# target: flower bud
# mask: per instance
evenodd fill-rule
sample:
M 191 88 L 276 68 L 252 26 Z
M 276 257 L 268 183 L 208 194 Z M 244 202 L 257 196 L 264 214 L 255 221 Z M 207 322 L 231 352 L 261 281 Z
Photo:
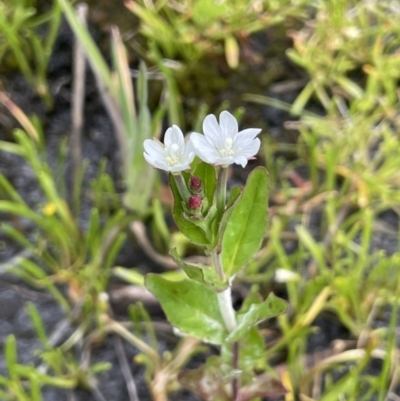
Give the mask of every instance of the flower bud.
M 201 193 L 202 189 L 203 189 L 203 185 L 202 181 L 199 177 L 195 176 L 191 176 L 189 182 L 189 186 L 190 190 L 194 193 Z
M 194 196 L 190 196 L 188 200 L 188 207 L 190 210 L 195 211 L 199 210 L 202 206 L 202 202 L 201 198 L 197 195 L 192 195 Z

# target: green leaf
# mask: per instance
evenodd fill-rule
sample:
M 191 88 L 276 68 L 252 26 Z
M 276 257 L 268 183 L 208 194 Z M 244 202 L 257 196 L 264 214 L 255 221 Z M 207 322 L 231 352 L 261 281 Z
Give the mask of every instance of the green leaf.
M 193 175 L 198 177 L 202 180 L 203 184 L 203 190 L 206 197 L 210 206 L 213 201 L 214 194 L 216 186 L 216 174 L 215 167 L 207 163 L 201 162 L 198 163 L 193 171 Z
M 6 340 L 5 347 L 5 360 L 7 365 L 8 373 L 11 379 L 13 379 L 16 377 L 17 355 L 17 351 L 16 340 L 14 335 L 10 334 L 7 338 Z
M 183 202 L 178 190 L 174 179 L 170 176 L 170 184 L 174 197 L 173 217 L 176 224 L 180 231 L 188 238 L 194 243 L 200 245 L 206 245 L 210 243 L 203 229 L 190 220 L 186 219 L 184 215 L 185 211 L 182 204 Z
M 303 111 L 303 110 L 310 99 L 315 90 L 313 81 L 310 81 L 303 89 L 296 99 L 291 108 L 290 113 L 294 115 L 300 115 Z
M 29 379 L 30 383 L 30 397 L 31 401 L 41 401 L 43 400 L 41 390 L 41 385 L 40 378 L 34 375 L 30 375 Z
M 265 346 L 264 339 L 256 327 L 252 327 L 249 331 L 246 337 L 241 341 L 239 349 L 239 368 L 245 372 L 249 372 L 254 374 L 254 370 L 258 365 L 260 360 L 263 361 L 265 360 Z
M 33 303 L 29 302 L 27 305 L 27 310 L 33 324 L 35 328 L 37 335 L 41 342 L 43 347 L 46 349 L 50 347 L 50 343 L 45 330 L 43 323 L 43 321 L 39 312 L 35 305 Z
M 189 278 L 195 281 L 199 282 L 216 291 L 222 291 L 226 289 L 230 283 L 221 281 L 214 269 L 212 267 L 200 264 L 183 262 L 179 256 L 176 249 L 171 249 L 170 254 L 178 265 L 186 274 Z
M 204 285 L 192 280 L 186 280 L 175 282 L 167 280 L 158 275 L 152 274 L 147 274 L 145 281 L 146 287 L 158 298 L 165 313 L 170 323 L 182 332 L 193 336 L 207 342 L 219 345 L 225 340 L 226 332 L 222 316 L 220 312 L 216 293 Z
M 325 261 L 325 255 L 324 250 L 321 244 L 316 242 L 308 230 L 303 226 L 298 225 L 295 228 L 298 235 L 301 243 L 309 250 L 313 257 L 316 261 L 323 272 L 328 272 L 328 268 Z
M 228 208 L 233 205 L 240 195 L 241 195 L 243 188 L 244 187 L 238 186 L 234 187 L 230 190 L 228 201 L 227 204 L 227 208 Z
M 132 121 L 132 115 L 129 120 L 129 110 L 126 109 L 127 114 L 125 119 L 128 130 L 128 137 L 129 147 L 127 168 L 125 174 L 125 180 L 127 184 L 127 192 L 124 199 L 127 205 L 132 208 L 140 214 L 144 214 L 148 211 L 150 198 L 156 181 L 156 171 L 151 165 L 147 163 L 143 156 L 143 144 L 144 140 L 149 139 L 153 136 L 158 137 L 159 133 L 158 130 L 153 130 L 151 115 L 147 103 L 148 96 L 147 77 L 147 70 L 145 64 L 141 63 L 137 82 L 138 90 L 137 102 L 138 104 L 138 110 L 134 113 L 138 115 Z M 125 67 L 129 70 L 128 63 Z
M 242 338 L 248 334 L 251 328 L 266 319 L 276 316 L 285 312 L 287 308 L 287 305 L 285 301 L 277 297 L 271 293 L 266 300 L 260 303 L 253 303 L 245 313 L 241 314 L 237 314 L 237 327 L 230 333 L 226 339 L 229 342 L 234 342 Z
M 231 277 L 241 269 L 254 255 L 260 247 L 266 230 L 268 195 L 268 177 L 266 169 L 259 166 L 250 174 L 246 185 L 241 196 L 233 207 L 232 211 L 223 234 L 221 256 L 222 263 L 226 277 Z
M 353 81 L 343 76 L 338 76 L 340 77 L 334 77 L 334 79 L 346 92 L 352 96 L 357 99 L 361 99 L 365 95 L 363 89 Z
M 217 250 L 219 253 L 221 252 L 222 242 L 227 225 L 230 217 L 234 209 L 234 206 L 237 202 L 242 192 L 243 188 L 239 186 L 233 188 L 230 192 L 229 197 L 226 208 L 218 225 L 218 234 L 215 239 L 217 242 Z
M 100 76 L 103 83 L 110 88 L 112 87 L 112 82 L 110 72 L 106 62 L 101 54 L 99 49 L 86 28 L 78 19 L 72 6 L 68 0 L 59 0 L 58 1 L 69 24 L 72 30 L 78 39 L 84 49 L 89 62 L 96 73 Z

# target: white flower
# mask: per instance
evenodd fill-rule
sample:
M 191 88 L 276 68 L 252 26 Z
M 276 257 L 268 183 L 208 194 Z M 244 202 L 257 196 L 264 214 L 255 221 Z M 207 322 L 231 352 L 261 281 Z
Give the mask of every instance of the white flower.
M 228 111 L 224 111 L 220 114 L 219 125 L 214 115 L 209 115 L 204 119 L 203 126 L 204 135 L 195 132 L 191 134 L 191 139 L 195 148 L 196 153 L 204 162 L 217 165 L 227 166 L 234 163 L 239 164 L 245 167 L 249 159 L 253 158 L 260 148 L 260 140 L 256 137 L 262 130 L 251 128 L 239 132 L 237 120 Z
M 160 169 L 174 173 L 186 170 L 190 168 L 190 164 L 193 160 L 195 156 L 195 153 L 191 139 L 185 144 L 184 136 L 181 130 L 178 126 L 174 125 L 166 131 L 163 144 L 156 139 L 152 140 L 148 139 L 144 141 L 144 156 L 147 162 L 153 166 Z

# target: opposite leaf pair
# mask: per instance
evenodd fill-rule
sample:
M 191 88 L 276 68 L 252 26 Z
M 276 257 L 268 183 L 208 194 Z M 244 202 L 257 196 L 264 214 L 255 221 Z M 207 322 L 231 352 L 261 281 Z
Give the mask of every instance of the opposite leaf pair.
M 219 385 L 216 380 L 215 386 L 220 387 L 213 395 L 213 400 L 249 400 L 257 396 L 269 396 L 271 392 L 262 388 L 263 380 L 254 382 L 255 368 L 264 351 L 264 341 L 255 327 L 261 322 L 286 311 L 286 303 L 272 294 L 265 300 L 251 292 L 244 300 L 240 310 L 235 310 L 232 301 L 231 289 L 234 278 L 254 256 L 260 248 L 266 231 L 268 208 L 268 174 L 264 167 L 256 167 L 249 175 L 245 186 L 231 188 L 227 197 L 227 171 L 230 164 L 236 163 L 245 167 L 249 159 L 253 158 L 260 148 L 259 129 L 249 129 L 239 132 L 236 119 L 225 110 L 220 116 L 219 125 L 214 115 L 207 116 L 203 123 L 204 134 L 192 133 L 186 143 L 180 129 L 176 125 L 167 130 L 163 144 L 156 140 L 146 140 L 144 157 L 153 166 L 170 172 L 170 183 L 174 199 L 173 216 L 178 229 L 193 243 L 202 247 L 209 258 L 209 265 L 190 263 L 181 259 L 176 250 L 171 250 L 171 255 L 188 278 L 180 281 L 172 281 L 156 274 L 147 274 L 145 281 L 146 287 L 158 298 L 169 321 L 180 333 L 192 335 L 206 342 L 221 346 L 218 368 L 227 365 L 226 374 Z M 202 160 L 187 172 L 196 155 Z M 246 349 L 257 347 L 256 355 L 248 356 Z

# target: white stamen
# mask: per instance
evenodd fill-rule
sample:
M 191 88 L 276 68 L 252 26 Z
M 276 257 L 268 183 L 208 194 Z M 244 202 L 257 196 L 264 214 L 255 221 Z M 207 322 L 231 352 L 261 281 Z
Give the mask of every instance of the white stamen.
M 225 139 L 225 145 L 224 149 L 220 149 L 219 152 L 222 157 L 225 157 L 234 155 L 233 144 L 233 140 L 229 137 Z
M 167 162 L 169 166 L 173 166 L 179 164 L 180 164 L 180 162 L 179 145 L 175 144 L 172 144 L 170 148 L 165 147 L 166 159 Z

